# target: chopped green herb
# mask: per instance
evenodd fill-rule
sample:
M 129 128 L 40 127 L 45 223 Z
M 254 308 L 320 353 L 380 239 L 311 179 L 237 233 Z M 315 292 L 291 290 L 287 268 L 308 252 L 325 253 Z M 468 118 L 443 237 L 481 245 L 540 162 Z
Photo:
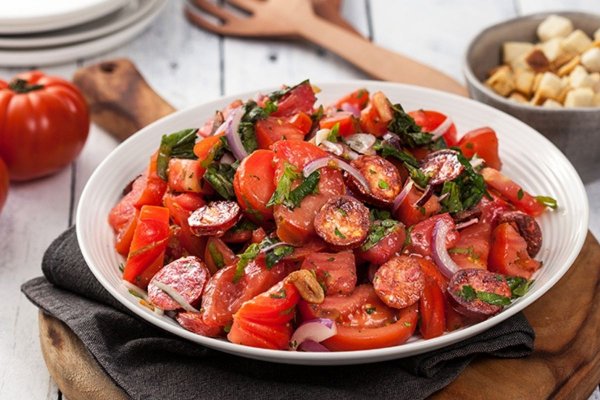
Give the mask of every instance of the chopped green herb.
M 475 299 L 477 295 L 476 296 L 476 292 L 472 286 L 468 285 L 464 285 L 461 290 L 457 292 L 457 295 L 461 297 L 467 301 L 471 301 Z
M 406 322 L 403 322 L 403 325 L 406 327 L 411 327 L 412 325 L 412 323 L 408 321 L 404 321 Z
M 534 281 L 535 280 L 528 280 L 524 278 L 514 276 L 516 277 L 507 277 L 506 280 L 511 290 L 512 295 L 512 299 L 524 296 L 529 290 Z
M 474 144 L 471 142 L 467 142 L 465 146 L 466 146 L 466 148 L 470 150 L 474 149 Z
M 470 163 L 459 150 L 461 149 L 454 148 L 457 152 L 457 157 L 460 163 L 463 165 L 464 169 L 460 176 L 453 181 L 458 187 L 463 210 L 467 210 L 479 203 L 482 197 L 487 194 L 486 185 L 482 175 L 474 171 L 474 170 Z
M 422 131 L 422 129 L 409 114 L 406 113 L 400 104 L 396 104 L 391 106 L 394 114 L 393 118 L 388 125 L 388 130 L 398 135 L 403 146 L 413 148 L 429 144 L 432 140 L 433 135 Z
M 135 297 L 139 298 L 143 300 L 144 300 L 144 296 L 140 293 L 133 289 L 129 289 L 128 292 Z
M 523 190 L 520 188 L 517 193 L 517 197 L 519 201 L 520 200 L 523 198 L 524 194 Z
M 376 310 L 376 308 L 371 306 L 365 308 L 365 312 L 370 315 L 374 313 Z
M 372 223 L 369 229 L 369 232 L 365 241 L 361 246 L 361 250 L 366 251 L 374 246 L 385 237 L 394 231 L 398 225 L 398 222 L 392 219 L 387 219 L 385 220 L 378 220 Z
M 220 269 L 225 266 L 224 258 L 222 254 L 216 247 L 215 243 L 211 241 L 208 245 L 208 250 L 211 257 L 217 268 Z
M 246 266 L 258 256 L 260 252 L 259 244 L 253 243 L 241 254 L 239 256 L 239 260 L 236 266 L 236 270 L 233 278 L 233 282 L 236 283 L 239 281 L 244 274 L 244 270 Z
M 287 309 L 280 311 L 279 315 L 288 315 L 294 312 L 295 311 L 295 307 L 294 306 Z
M 310 86 L 310 82 L 309 79 L 307 79 L 293 86 L 278 90 L 271 93 L 268 96 L 271 101 L 275 101 L 279 100 L 293 90 L 305 84 L 309 84 Z
M 331 262 L 335 260 L 335 257 L 330 257 L 326 260 L 329 262 Z
M 335 235 L 343 239 L 346 239 L 346 236 L 340 232 L 341 231 L 337 228 L 339 227 L 335 227 L 334 234 L 335 232 Z
M 157 173 L 161 179 L 168 181 L 167 171 L 170 158 L 197 159 L 193 151 L 197 136 L 197 129 L 186 129 L 184 130 L 167 135 L 163 135 L 161 141 L 157 158 Z
M 280 261 L 285 257 L 293 253 L 294 247 L 287 245 L 282 245 L 277 247 L 270 251 L 266 255 L 266 264 L 268 269 L 272 268 L 276 264 Z
M 389 185 L 386 181 L 382 180 L 379 180 L 378 185 L 379 188 L 384 190 L 389 189 Z
M 229 323 L 225 325 L 223 329 L 225 333 L 229 333 L 231 331 L 232 323 Z
M 485 292 L 477 292 L 477 298 L 482 301 L 491 305 L 504 306 L 509 305 L 511 302 L 510 298 L 505 296 L 499 295 L 495 293 Z
M 269 297 L 276 299 L 283 299 L 287 297 L 286 291 L 283 288 L 278 291 L 270 294 Z
M 478 260 L 480 259 L 480 255 L 475 252 L 473 246 L 468 246 L 470 247 L 464 248 L 457 247 L 447 250 L 451 254 L 458 254 L 465 255 L 474 260 Z
M 463 207 L 460 196 L 460 190 L 458 186 L 455 182 L 451 181 L 446 181 L 443 185 L 441 194 L 442 196 L 446 194 L 446 196 L 441 202 L 444 212 L 456 213 L 463 210 Z
M 320 179 L 320 171 L 313 171 L 307 178 L 303 180 L 301 184 L 291 191 L 283 203 L 286 206 L 291 209 L 298 207 L 304 198 L 309 195 L 315 193 Z
M 370 221 L 372 222 L 376 220 L 382 220 L 391 219 L 391 214 L 390 212 L 386 210 L 382 210 L 374 208 L 370 210 Z
M 295 166 L 289 163 L 285 162 L 284 165 L 284 170 L 283 174 L 278 183 L 275 191 L 267 204 L 268 207 L 273 206 L 278 204 L 282 204 L 289 195 L 293 183 L 296 179 L 300 179 L 302 175 L 298 172 Z
M 268 99 L 265 103 L 263 108 L 266 114 L 271 114 L 277 111 L 278 107 L 277 106 L 273 101 L 269 100 Z
M 340 124 L 338 123 L 336 123 L 331 129 L 329 133 L 328 134 L 326 139 L 331 142 L 337 143 L 339 139 L 339 130 Z
M 535 198 L 537 202 L 545 206 L 555 210 L 558 206 L 557 200 L 551 197 L 547 196 L 536 196 Z
M 120 272 L 123 273 L 124 271 L 124 263 L 120 262 L 122 263 L 119 263 L 118 267 Z
M 227 164 L 213 163 L 207 168 L 203 177 L 220 196 L 228 200 L 235 198 L 235 193 L 233 187 L 233 181 L 237 166 L 237 162 L 231 165 Z

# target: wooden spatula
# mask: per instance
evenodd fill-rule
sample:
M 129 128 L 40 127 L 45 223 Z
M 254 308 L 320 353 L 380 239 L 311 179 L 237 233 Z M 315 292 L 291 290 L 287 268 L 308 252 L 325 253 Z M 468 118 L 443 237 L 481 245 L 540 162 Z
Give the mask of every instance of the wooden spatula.
M 375 45 L 369 41 L 315 15 L 310 1 L 304 0 L 228 0 L 228 2 L 250 13 L 249 17 L 241 17 L 207 0 L 188 0 L 185 10 L 187 18 L 193 23 L 209 31 L 228 36 L 251 37 L 302 38 L 312 42 L 340 56 L 375 78 L 388 81 L 409 83 L 455 93 L 467 96 L 467 91 L 459 82 L 437 70 L 406 57 Z M 200 10 L 219 19 L 221 24 L 210 22 Z

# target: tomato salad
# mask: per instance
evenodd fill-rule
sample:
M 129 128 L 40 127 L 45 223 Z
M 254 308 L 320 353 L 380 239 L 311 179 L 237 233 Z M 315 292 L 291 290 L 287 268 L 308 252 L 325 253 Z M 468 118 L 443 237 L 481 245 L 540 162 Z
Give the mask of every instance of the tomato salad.
M 531 195 L 502 173 L 496 132 L 487 126 L 459 136 L 450 117 L 429 109 L 405 112 L 401 105 L 392 103 L 384 93 L 358 89 L 328 106 L 315 106 L 318 89 L 306 81 L 251 100 L 233 102 L 200 127 L 164 135 L 147 168 L 124 189 L 124 196 L 111 211 L 108 219 L 116 234 L 115 249 L 126 258 L 123 268 L 123 279 L 144 306 L 174 318 L 183 328 L 204 336 L 229 339 L 233 343 L 262 348 L 299 351 L 340 351 L 370 349 L 399 345 L 414 335 L 429 339 L 493 316 L 527 291 L 541 262 L 535 259 L 542 243 L 542 233 L 535 218 L 557 204 L 551 197 Z

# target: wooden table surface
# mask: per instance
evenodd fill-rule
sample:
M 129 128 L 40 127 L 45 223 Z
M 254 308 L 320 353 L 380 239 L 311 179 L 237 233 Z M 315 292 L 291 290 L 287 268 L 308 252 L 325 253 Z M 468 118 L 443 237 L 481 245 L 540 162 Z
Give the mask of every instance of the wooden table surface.
M 182 1 L 170 1 L 163 13 L 141 36 L 124 46 L 93 58 L 62 65 L 42 68 L 48 73 L 70 78 L 77 67 L 106 59 L 127 57 L 133 60 L 149 82 L 163 97 L 178 109 L 211 100 L 224 95 L 299 81 L 309 77 L 314 81 L 368 78 L 363 74 L 336 57 L 310 45 L 298 43 L 221 38 L 192 27 L 182 18 Z M 40 265 L 44 250 L 56 236 L 73 223 L 79 197 L 88 177 L 102 160 L 118 143 L 100 129 L 94 126 L 81 156 L 66 169 L 52 177 L 24 184 L 12 184 L 5 210 L 0 217 L 0 367 L 0 399 L 62 399 L 62 395 L 48 374 L 39 347 L 36 310 L 19 291 L 20 285 L 27 280 L 41 274 Z M 420 0 L 345 0 L 344 15 L 360 31 L 382 46 L 398 51 L 436 67 L 462 81 L 462 58 L 469 40 L 484 27 L 508 18 L 539 11 L 575 9 L 600 13 L 600 2 L 593 0 Z M 600 179 L 586 184 L 591 207 L 590 230 L 600 238 Z M 7 79 L 24 69 L 0 68 L 0 79 Z M 597 390 L 592 398 L 600 400 L 600 394 Z

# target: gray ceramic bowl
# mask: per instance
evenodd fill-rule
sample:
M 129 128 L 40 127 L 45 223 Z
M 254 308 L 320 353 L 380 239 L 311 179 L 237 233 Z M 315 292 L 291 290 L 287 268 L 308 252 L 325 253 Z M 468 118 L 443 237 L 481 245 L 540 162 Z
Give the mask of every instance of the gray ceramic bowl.
M 466 55 L 464 70 L 470 97 L 508 113 L 528 124 L 546 136 L 566 155 L 576 168 L 584 181 L 600 179 L 600 108 L 550 109 L 516 103 L 497 94 L 483 84 L 490 70 L 501 63 L 501 48 L 503 43 L 509 41 L 518 41 L 537 42 L 536 28 L 549 14 L 557 14 L 569 18 L 577 29 L 582 30 L 591 36 L 600 26 L 600 15 L 575 12 L 550 12 L 520 17 L 489 27 L 476 36 L 469 46 Z

